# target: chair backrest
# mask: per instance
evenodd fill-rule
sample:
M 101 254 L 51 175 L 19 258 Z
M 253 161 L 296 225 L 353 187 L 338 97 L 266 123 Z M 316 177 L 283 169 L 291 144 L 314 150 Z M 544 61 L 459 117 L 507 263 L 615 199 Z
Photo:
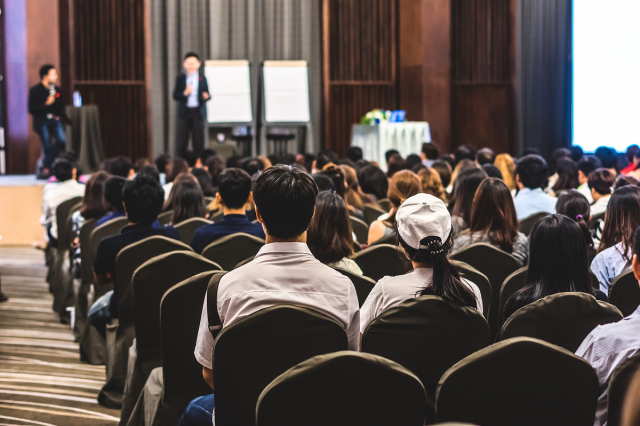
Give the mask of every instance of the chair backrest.
M 342 325 L 333 319 L 311 309 L 285 305 L 276 305 L 259 311 L 224 327 L 216 339 L 213 351 L 213 375 L 216 403 L 216 425 L 251 426 L 255 425 L 255 411 L 258 398 L 265 387 L 278 376 L 290 368 L 314 356 L 345 350 L 348 346 L 346 333 Z
M 404 274 L 409 270 L 404 256 L 397 246 L 386 244 L 380 244 L 365 249 L 355 254 L 354 261 L 359 265 L 362 270 L 364 275 L 376 281 L 386 276 L 395 276 Z
M 210 220 L 213 222 L 217 222 L 221 221 L 224 216 L 224 213 L 222 209 L 220 209 L 220 211 L 215 212 L 210 216 L 209 220 Z
M 520 232 L 521 232 L 527 236 L 529 236 L 530 232 L 537 221 L 543 218 L 549 214 L 545 212 L 538 212 L 540 213 L 535 213 L 519 221 L 519 228 Z
M 173 210 L 168 210 L 170 211 L 163 212 L 159 214 L 157 219 L 159 223 L 163 226 L 167 225 L 172 222 L 173 218 Z
M 351 216 L 350 215 L 350 219 L 353 231 L 355 233 L 357 241 L 362 244 L 366 244 L 368 239 L 368 235 L 369 229 L 368 225 L 363 221 L 355 217 Z
M 496 332 L 498 320 L 498 308 L 500 289 L 505 279 L 520 267 L 514 256 L 499 249 L 487 243 L 476 243 L 470 245 L 455 253 L 451 257 L 455 260 L 461 261 L 470 265 L 485 275 L 490 281 L 492 290 L 488 321 L 492 332 L 493 337 Z
M 98 245 L 102 239 L 111 236 L 119 234 L 122 229 L 128 224 L 128 219 L 125 217 L 120 217 L 111 220 L 97 227 L 95 227 L 90 236 L 91 258 L 91 266 L 94 260 Z
M 369 247 L 383 244 L 396 245 L 396 238 L 394 234 L 393 233 L 382 237 L 375 241 L 370 244 L 369 243 Z
M 195 217 L 186 220 L 174 226 L 178 231 L 180 235 L 180 240 L 184 243 L 188 245 L 190 244 L 197 229 L 204 225 L 210 224 L 214 222 L 212 222 L 203 218 Z
M 223 270 L 220 266 L 190 251 L 173 251 L 153 258 L 141 265 L 135 272 L 132 279 L 136 338 L 136 344 L 139 357 L 146 355 L 159 355 L 161 349 L 159 320 L 160 306 L 160 301 L 167 290 L 177 284 L 202 272 Z
M 387 212 L 378 207 L 373 206 L 369 204 L 365 204 L 363 207 L 363 213 L 365 220 L 366 224 L 369 225 L 374 221 L 378 219 L 378 217 L 386 213 Z
M 381 209 L 386 212 L 389 212 L 391 208 L 390 200 L 387 198 L 386 198 L 378 201 L 377 203 L 380 208 Z
M 597 402 L 600 392 L 598 379 L 596 373 L 587 361 L 560 347 L 533 338 L 515 338 L 494 344 L 467 357 L 447 371 L 439 381 L 436 399 L 437 418 L 439 422 L 454 421 L 496 426 L 588 426 L 593 425 Z
M 592 330 L 599 325 L 620 321 L 623 317 L 617 308 L 605 302 L 598 301 L 590 294 L 574 292 L 568 292 L 551 295 L 543 298 L 520 309 L 508 318 L 501 330 L 501 339 L 507 339 L 515 337 L 530 337 L 542 340 L 564 348 L 571 352 L 575 353 L 583 341 Z
M 637 309 L 640 304 L 640 286 L 637 279 L 635 278 L 632 269 L 621 274 L 612 281 L 609 288 L 609 302 L 617 307 L 622 313 L 626 317 L 632 314 Z
M 196 397 L 211 393 L 211 389 L 202 377 L 202 368 L 193 355 L 193 349 L 196 344 L 203 303 L 209 282 L 215 271 L 207 271 L 199 274 L 177 284 L 165 292 L 160 304 L 160 323 L 163 381 L 163 400 L 176 402 L 182 405 L 181 409 L 177 410 L 181 413 L 189 402 Z
M 451 263 L 458 268 L 462 278 L 466 279 L 477 285 L 481 293 L 483 306 L 483 315 L 485 318 L 489 318 L 489 314 L 491 302 L 492 289 L 488 278 L 479 271 L 470 265 L 464 262 L 453 260 L 451 260 Z
M 58 246 L 60 250 L 68 250 L 70 245 L 67 223 L 69 213 L 80 208 L 78 205 L 82 201 L 83 197 L 77 196 L 64 201 L 56 207 L 56 223 L 58 231 Z
M 133 295 L 132 279 L 136 270 L 147 261 L 157 256 L 174 251 L 193 251 L 189 246 L 177 240 L 162 236 L 151 236 L 127 246 L 121 250 L 116 257 L 115 267 L 116 269 L 116 278 L 115 287 L 118 294 L 118 302 L 120 323 L 126 323 L 131 324 L 133 321 L 133 306 L 134 308 Z
M 82 270 L 82 283 L 91 283 L 94 281 L 93 272 L 93 259 L 91 243 L 91 235 L 96 226 L 97 220 L 95 219 L 89 219 L 84 222 L 80 230 L 79 237 L 80 248 L 81 248 L 80 254 Z
M 374 280 L 365 276 L 357 275 L 351 272 L 341 268 L 336 267 L 332 269 L 334 269 L 350 279 L 353 284 L 355 288 L 359 303 L 360 308 L 363 304 L 371 291 L 376 284 Z
M 336 353 L 318 356 L 302 362 L 279 376 L 264 389 L 258 401 L 256 420 L 256 426 L 362 426 L 424 426 L 424 413 L 427 405 L 425 392 L 418 378 L 405 368 L 390 360 L 374 355 L 348 351 Z
M 218 239 L 204 248 L 202 256 L 217 263 L 225 270 L 231 270 L 240 262 L 252 256 L 255 256 L 258 252 L 265 244 L 264 240 L 245 233 L 236 233 Z
M 235 265 L 233 269 L 236 269 L 254 260 L 255 256 L 251 256 Z
M 636 373 L 640 368 L 640 353 L 637 354 L 623 361 L 614 371 L 610 378 L 608 388 L 607 403 L 608 407 L 607 422 L 608 426 L 621 426 L 622 413 L 624 402 L 629 387 Z
M 491 343 L 489 326 L 482 314 L 475 309 L 454 304 L 439 297 L 430 295 L 410 299 L 384 312 L 369 324 L 363 334 L 361 351 L 375 354 L 392 360 L 407 368 L 419 377 L 430 399 L 434 401 L 438 383 L 443 374 L 456 363 L 475 352 L 486 347 Z

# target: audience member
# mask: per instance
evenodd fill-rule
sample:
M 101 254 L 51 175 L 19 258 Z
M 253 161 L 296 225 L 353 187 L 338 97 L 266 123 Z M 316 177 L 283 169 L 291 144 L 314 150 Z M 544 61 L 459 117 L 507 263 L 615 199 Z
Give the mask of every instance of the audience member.
M 406 169 L 395 174 L 390 183 L 387 195 L 391 206 L 390 212 L 382 216 L 370 224 L 368 239 L 368 245 L 385 236 L 392 234 L 396 227 L 396 213 L 404 201 L 422 191 L 422 184 L 420 178 L 414 173 Z
M 161 179 L 160 175 L 154 165 L 148 165 L 143 167 L 136 173 L 139 175 L 145 175 L 150 176 L 160 183 L 161 183 Z
M 471 208 L 469 227 L 469 232 L 456 236 L 453 241 L 452 252 L 456 252 L 469 245 L 481 242 L 493 245 L 514 256 L 520 267 L 527 265 L 529 246 L 528 238 L 522 233 L 518 231 L 518 223 L 515 208 L 511 194 L 505 183 L 501 180 L 496 178 L 487 178 L 481 182 L 475 194 Z
M 128 179 L 135 173 L 134 167 L 129 158 L 122 156 L 120 156 L 110 160 L 109 169 L 110 174 L 114 176 L 119 176 Z
M 387 176 L 390 180 L 394 174 L 406 168 L 406 164 L 404 159 L 398 154 L 393 154 L 387 162 Z
M 363 153 L 362 148 L 361 148 L 357 146 L 352 146 L 348 148 L 346 153 L 346 157 L 354 163 L 355 163 L 360 160 L 363 159 Z
M 427 142 L 422 144 L 420 156 L 424 165 L 427 167 L 432 167 L 433 162 L 437 160 L 440 154 L 439 150 L 436 144 L 432 142 Z
M 262 161 L 264 168 L 263 170 L 268 168 L 272 166 L 272 164 L 268 157 L 264 156 L 260 156 L 257 158 L 261 161 Z
M 222 206 L 224 216 L 220 222 L 202 226 L 197 229 L 191 242 L 191 246 L 196 253 L 201 253 L 207 245 L 227 235 L 238 233 L 246 233 L 264 239 L 265 235 L 263 229 L 260 224 L 250 222 L 246 215 L 246 205 L 253 201 L 253 196 L 251 190 L 251 177 L 244 170 L 232 168 L 226 170 L 220 175 L 218 191 L 216 195 L 216 202 Z
M 583 158 L 584 157 L 584 153 L 581 147 L 577 145 L 572 145 L 569 149 L 571 152 L 571 158 L 574 162 L 579 163 Z
M 589 174 L 588 179 L 588 184 L 591 191 L 592 198 L 594 202 L 591 207 L 591 215 L 597 215 L 606 211 L 615 183 L 616 177 L 609 169 L 599 168 Z
M 494 151 L 489 148 L 483 148 L 476 152 L 476 157 L 475 159 L 478 165 L 482 166 L 486 164 L 494 164 L 494 163 L 496 156 L 494 152 Z
M 76 180 L 76 175 L 77 171 L 74 164 L 64 158 L 58 158 L 53 162 L 52 173 L 58 182 L 52 184 L 48 184 L 47 190 L 43 190 L 42 215 L 39 221 L 45 228 L 49 241 L 54 247 L 57 246 L 58 233 L 56 209 L 63 202 L 71 198 L 84 196 L 85 190 L 85 186 Z
M 327 164 L 332 163 L 336 164 L 339 162 L 339 158 L 336 153 L 331 150 L 326 149 L 319 152 L 315 158 L 312 164 L 312 173 L 317 173 L 321 171 Z
M 148 237 L 158 235 L 179 240 L 179 233 L 174 227 L 161 227 L 157 221 L 157 217 L 161 211 L 164 198 L 161 185 L 154 179 L 148 176 L 137 176 L 132 180 L 126 182 L 122 191 L 122 196 L 129 225 L 123 228 L 119 234 L 102 239 L 97 248 L 93 265 L 95 282 L 99 285 L 105 285 L 115 281 L 116 268 L 115 263 L 118 253 L 127 246 Z M 118 295 L 115 289 L 109 305 L 109 311 L 111 318 L 118 318 Z
M 173 215 L 172 224 L 176 225 L 186 220 L 197 217 L 201 218 L 205 218 L 208 212 L 206 207 L 202 190 L 199 184 L 190 180 L 187 180 L 174 187 L 175 193 L 172 199 L 173 203 Z
M 312 153 L 305 153 L 302 160 L 303 160 L 301 165 L 306 169 L 308 173 L 311 173 L 313 169 L 313 165 L 316 159 L 316 156 Z M 296 162 L 298 162 L 298 158 L 296 158 Z
M 147 166 L 151 166 L 153 164 L 149 159 L 145 157 L 142 157 L 137 159 L 134 166 L 134 170 L 136 174 L 140 172 L 143 168 Z
M 556 172 L 557 178 L 552 187 L 552 189 L 556 197 L 560 195 L 564 190 L 575 189 L 579 186 L 577 165 L 568 157 L 564 157 L 557 160 L 556 165 Z
M 104 197 L 108 207 L 111 211 L 96 221 L 96 226 L 101 226 L 109 221 L 126 215 L 124 209 L 122 192 L 127 179 L 117 176 L 112 176 L 105 182 Z
M 437 160 L 432 163 L 431 168 L 436 171 L 439 175 L 442 183 L 443 188 L 448 188 L 451 183 L 452 171 L 450 164 L 445 161 Z
M 464 159 L 457 163 L 452 173 L 450 185 L 454 186 L 457 178 L 459 174 L 463 171 L 471 169 L 477 169 L 479 168 L 475 162 L 468 159 Z M 450 189 L 453 190 L 453 187 Z
M 419 155 L 415 154 L 410 154 L 406 157 L 405 162 L 405 167 L 406 169 L 414 171 L 414 167 L 418 167 L 416 166 L 422 165 L 422 161 L 423 161 Z
M 599 300 L 608 301 L 605 294 L 592 288 L 590 282 L 586 246 L 581 230 L 574 220 L 559 214 L 552 214 L 538 221 L 533 228 L 530 235 L 529 264 L 526 286 L 512 295 L 508 300 L 504 308 L 504 321 L 519 309 L 549 295 L 566 292 L 580 292 L 593 295 Z
M 503 180 L 503 176 L 500 170 L 494 164 L 490 163 L 486 163 L 481 166 L 483 170 L 484 170 L 488 177 L 495 178 L 502 180 Z
M 459 147 L 455 150 L 453 154 L 455 161 L 456 165 L 461 162 L 461 161 L 466 159 L 468 160 L 475 161 L 475 154 L 474 150 L 469 147 L 463 145 Z
M 577 163 L 578 171 L 578 177 L 579 185 L 577 189 L 580 192 L 585 196 L 590 203 L 594 203 L 593 202 L 591 191 L 588 185 L 588 175 L 598 168 L 602 167 L 600 160 L 595 157 L 586 156 L 581 160 Z
M 546 188 L 548 183 L 548 170 L 546 162 L 543 158 L 537 155 L 529 155 L 520 159 L 516 167 L 516 183 L 519 190 L 517 194 L 514 198 L 514 203 L 516 210 L 518 221 L 540 212 L 555 213 L 555 206 L 557 199 L 543 192 L 543 188 Z
M 180 174 L 189 172 L 189 168 L 188 164 L 185 160 L 180 158 L 175 158 L 169 165 L 167 171 L 167 175 L 166 179 L 167 183 L 163 186 L 165 199 L 169 198 L 175 180 Z
M 213 189 L 211 176 L 208 171 L 203 168 L 195 168 L 191 172 L 197 180 L 202 191 L 204 197 L 214 197 L 216 191 Z
M 607 410 L 608 394 L 608 385 L 613 373 L 621 363 L 640 352 L 640 307 L 629 316 L 618 322 L 597 326 L 585 339 L 575 353 L 589 362 L 596 371 L 600 386 L 601 393 L 597 405 L 595 425 L 606 425 L 608 414 Z M 633 250 L 633 256 L 632 267 L 635 278 L 640 281 L 640 233 L 636 230 L 635 244 Z M 630 397 L 632 393 L 637 398 L 637 380 L 632 389 L 628 391 L 623 418 L 627 420 Z M 637 425 L 638 423 L 628 423 L 622 422 L 627 426 Z M 637 399 L 632 404 L 638 406 Z
M 432 195 L 442 200 L 446 205 L 446 195 L 440 176 L 437 171 L 432 168 L 423 167 L 417 174 L 421 181 L 422 192 L 428 194 Z
M 469 227 L 472 205 L 475 194 L 482 181 L 488 177 L 482 168 L 472 167 L 461 172 L 454 183 L 453 192 L 449 206 L 451 213 L 451 218 L 453 229 L 453 237 Z
M 632 251 L 634 247 L 634 237 L 636 229 L 640 226 L 640 187 L 626 186 L 615 191 L 612 195 L 607 208 L 603 230 L 597 254 L 591 264 L 591 269 L 598 279 L 601 291 L 608 295 L 610 283 L 620 274 L 632 266 Z
M 72 231 L 76 237 L 74 244 L 76 247 L 79 243 L 79 233 L 82 226 L 86 220 L 94 219 L 98 220 L 106 214 L 109 207 L 104 199 L 105 185 L 109 178 L 109 174 L 104 171 L 99 171 L 91 175 L 85 186 L 85 191 L 80 210 L 72 213 Z
M 591 218 L 590 205 L 587 199 L 578 191 L 574 189 L 564 191 L 558 198 L 556 207 L 557 213 L 565 216 L 575 221 L 580 228 L 584 237 L 587 247 L 587 253 L 589 265 L 595 256 L 595 244 L 589 228 L 589 222 Z
M 209 158 L 207 162 L 206 167 L 211 179 L 211 183 L 214 189 L 218 187 L 218 180 L 220 175 L 225 169 L 225 163 L 219 156 L 214 156 Z
M 353 254 L 353 233 L 346 204 L 340 196 L 331 192 L 322 192 L 317 195 L 315 213 L 311 221 L 307 234 L 307 242 L 309 249 L 316 259 L 329 266 L 344 269 L 357 275 L 363 275 L 361 269 L 351 258 Z
M 611 148 L 605 147 L 600 147 L 596 149 L 594 155 L 602 162 L 602 167 L 610 170 L 612 174 L 617 175 L 619 172 L 619 167 L 618 163 L 617 152 Z
M 196 183 L 198 182 L 196 178 L 192 173 L 188 172 L 184 172 L 177 176 L 173 182 L 172 186 L 171 191 L 165 203 L 162 210 L 164 212 L 172 211 L 174 208 L 176 194 L 178 191 L 180 186 L 185 182 L 192 182 Z
M 385 152 L 385 158 L 387 165 L 393 156 L 396 155 L 400 156 L 400 154 L 398 150 L 394 149 L 390 149 Z
M 332 192 L 336 192 L 336 188 L 335 184 L 331 178 L 325 174 L 321 172 L 311 175 L 316 184 L 319 192 L 323 192 L 327 191 Z
M 569 159 L 571 154 L 570 150 L 566 148 L 558 148 L 553 151 L 551 158 L 549 166 L 550 170 L 549 171 L 551 175 L 549 179 L 551 186 L 555 185 L 557 178 L 557 170 L 558 162 L 562 159 Z
M 171 155 L 167 154 L 160 154 L 155 160 L 155 165 L 157 169 L 160 176 L 160 180 L 161 186 L 167 184 L 166 177 L 168 171 L 168 167 L 172 160 Z
M 242 163 L 243 161 L 242 156 L 238 155 L 231 155 L 233 156 L 228 157 L 226 161 L 225 168 L 242 168 Z
M 524 149 L 522 153 L 522 157 L 524 157 L 530 155 L 535 155 L 542 156 L 542 154 L 538 148 L 534 147 L 528 147 Z
M 630 172 L 635 170 L 640 162 L 640 158 L 638 158 L 636 158 L 636 154 L 639 154 L 640 157 L 640 147 L 635 144 L 629 146 L 626 151 L 625 158 L 627 162 L 627 166 L 621 170 L 621 174 L 625 175 Z
M 372 165 L 368 165 L 357 170 L 357 178 L 362 191 L 374 204 L 379 200 L 386 198 L 389 186 L 389 182 L 385 174 L 377 167 Z
M 217 155 L 217 153 L 214 149 L 207 148 L 202 151 L 200 155 L 196 164 L 198 168 L 202 167 L 206 168 L 209 159 Z
M 340 168 L 343 171 L 345 179 L 345 191 L 344 198 L 348 206 L 352 206 L 356 210 L 362 211 L 364 204 L 374 204 L 368 196 L 361 192 L 359 185 L 356 171 L 352 167 L 345 165 L 341 165 Z
M 515 180 L 515 173 L 516 167 L 515 163 L 513 159 L 509 154 L 504 153 L 496 156 L 494 164 L 500 171 L 503 177 L 503 180 L 511 192 L 516 191 L 517 187 Z
M 443 201 L 428 194 L 417 194 L 407 199 L 397 211 L 397 240 L 405 255 L 413 267 L 413 272 L 394 277 L 385 276 L 376 284 L 362 306 L 360 320 L 360 331 L 364 332 L 369 323 L 385 311 L 409 299 L 425 295 L 435 295 L 455 304 L 475 308 L 481 313 L 483 309 L 481 293 L 478 287 L 469 281 L 461 278 L 459 272 L 449 261 L 447 256 L 451 245 L 451 218 Z
M 450 167 L 452 171 L 455 168 L 456 164 L 455 157 L 452 155 L 454 154 L 444 154 L 439 158 L 439 162 L 440 161 L 446 162 Z
M 251 176 L 257 173 L 263 171 L 266 167 L 263 161 L 259 158 L 249 158 L 242 162 L 242 169 L 247 172 Z
M 291 153 L 285 153 L 279 158 L 281 159 L 281 163 L 279 164 L 291 165 L 295 165 L 296 163 L 296 155 L 295 155 Z M 278 165 L 273 163 L 272 163 L 272 165 Z
M 198 154 L 195 151 L 191 150 L 185 150 L 183 155 L 183 159 L 187 162 L 189 169 L 190 170 L 191 170 L 196 167 L 198 162 L 199 158 Z
M 614 191 L 620 188 L 628 185 L 637 186 L 639 185 L 639 181 L 635 178 L 631 176 L 627 175 L 622 175 L 621 173 L 616 179 L 613 189 Z
M 635 178 L 636 180 L 640 180 L 640 170 L 637 165 L 640 165 L 640 151 L 637 151 L 634 156 L 634 159 L 632 164 L 633 168 L 626 173 L 628 177 L 629 176 Z
M 347 185 L 345 175 L 343 169 L 339 167 L 332 163 L 330 163 L 324 167 L 322 173 L 328 176 L 333 182 L 336 188 L 335 193 L 339 196 L 345 201 L 347 210 L 348 210 L 349 214 L 354 216 L 364 221 L 364 216 L 362 210 L 358 209 L 354 206 L 350 205 L 345 195 L 347 189 Z

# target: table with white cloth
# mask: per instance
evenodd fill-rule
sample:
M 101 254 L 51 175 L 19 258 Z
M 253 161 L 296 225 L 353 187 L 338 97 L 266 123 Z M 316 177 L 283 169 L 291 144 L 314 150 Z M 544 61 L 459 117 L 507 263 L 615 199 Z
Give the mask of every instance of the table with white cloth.
M 421 150 L 422 143 L 431 141 L 430 129 L 428 122 L 402 122 L 400 123 L 382 123 L 375 125 L 353 125 L 351 145 L 362 148 L 365 159 L 371 161 L 377 161 L 380 166 L 386 170 L 386 163 L 385 152 L 391 149 L 395 149 L 404 157 L 412 153 L 419 154 Z

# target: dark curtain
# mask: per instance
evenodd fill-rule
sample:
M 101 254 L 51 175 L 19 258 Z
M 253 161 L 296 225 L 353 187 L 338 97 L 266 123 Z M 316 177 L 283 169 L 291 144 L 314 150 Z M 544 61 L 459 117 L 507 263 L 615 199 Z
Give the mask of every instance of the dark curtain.
M 525 148 L 536 147 L 546 159 L 557 148 L 570 146 L 571 140 L 571 94 L 572 0 L 517 0 L 516 44 L 517 48 L 517 61 L 518 146 L 520 154 Z

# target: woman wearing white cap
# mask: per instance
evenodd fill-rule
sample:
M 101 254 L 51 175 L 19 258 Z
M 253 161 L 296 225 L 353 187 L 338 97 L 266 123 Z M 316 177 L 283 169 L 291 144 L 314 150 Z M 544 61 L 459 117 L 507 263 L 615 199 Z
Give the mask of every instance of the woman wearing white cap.
M 452 228 L 450 215 L 443 201 L 431 195 L 425 194 L 417 194 L 407 199 L 399 208 L 396 214 L 398 241 L 406 256 L 412 263 L 414 270 L 407 274 L 394 277 L 383 277 L 374 287 L 360 310 L 361 332 L 365 330 L 368 324 L 384 311 L 401 303 L 408 299 L 424 295 L 435 295 L 453 303 L 474 308 L 481 312 L 483 308 L 480 290 L 475 284 L 461 278 L 456 268 L 449 262 L 447 255 L 450 249 Z

